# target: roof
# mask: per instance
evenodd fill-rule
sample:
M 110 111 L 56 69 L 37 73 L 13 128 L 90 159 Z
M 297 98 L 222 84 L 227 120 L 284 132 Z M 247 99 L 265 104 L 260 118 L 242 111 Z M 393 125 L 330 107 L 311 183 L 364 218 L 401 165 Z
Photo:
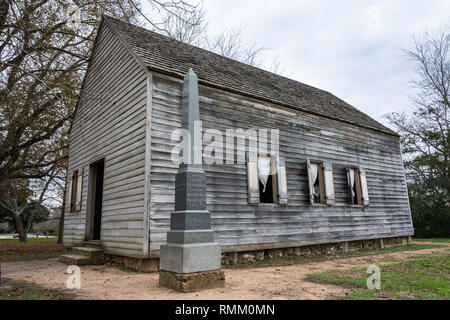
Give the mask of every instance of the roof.
M 355 125 L 394 135 L 397 134 L 359 110 L 328 92 L 302 83 L 237 61 L 173 39 L 168 37 L 105 15 L 104 20 L 148 69 L 182 78 L 191 67 L 196 72 L 200 83 L 294 109 L 324 117 L 338 120 Z

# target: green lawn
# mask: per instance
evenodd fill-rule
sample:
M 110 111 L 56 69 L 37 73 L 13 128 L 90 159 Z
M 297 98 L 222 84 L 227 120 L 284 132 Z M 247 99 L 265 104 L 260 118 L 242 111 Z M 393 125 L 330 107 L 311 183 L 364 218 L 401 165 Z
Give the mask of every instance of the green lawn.
M 57 290 L 44 288 L 34 284 L 23 281 L 16 281 L 8 279 L 4 279 L 4 286 L 0 288 L 0 300 L 65 300 L 72 299 L 75 297 L 70 293 L 64 292 Z
M 396 264 L 384 265 L 380 266 L 381 276 L 381 290 L 369 290 L 366 283 L 367 279 L 370 275 L 366 273 L 366 268 L 327 272 L 310 276 L 308 280 L 316 282 L 339 285 L 348 288 L 355 288 L 357 292 L 340 298 L 345 299 L 356 299 L 360 300 L 373 299 L 397 299 L 450 300 L 450 255 L 445 256 L 435 256 L 417 257 L 413 259 Z
M 354 252 L 350 255 L 355 256 L 359 256 L 372 255 L 390 253 L 408 251 L 414 251 L 428 249 L 441 248 L 445 247 L 443 245 L 435 244 L 411 244 L 413 245 L 394 247 L 386 248 L 375 250 L 362 250 Z
M 417 238 L 413 238 L 412 241 L 421 242 L 431 242 L 446 243 L 450 243 L 450 238 Z

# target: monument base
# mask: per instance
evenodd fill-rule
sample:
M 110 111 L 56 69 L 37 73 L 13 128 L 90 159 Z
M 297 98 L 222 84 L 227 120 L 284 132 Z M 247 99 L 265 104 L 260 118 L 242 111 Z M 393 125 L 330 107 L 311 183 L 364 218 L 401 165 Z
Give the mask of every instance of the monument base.
M 221 247 L 216 243 L 212 242 L 210 243 L 196 243 L 186 244 L 168 243 L 160 246 L 160 270 L 164 270 L 182 274 L 186 274 L 221 269 Z
M 203 289 L 207 289 L 221 287 L 225 287 L 225 276 L 223 270 L 219 269 L 220 270 L 204 271 L 205 272 L 187 273 L 183 274 L 181 273 L 177 273 L 161 270 L 159 276 L 159 285 L 162 287 L 174 290 L 180 292 L 192 292 L 197 291 Z

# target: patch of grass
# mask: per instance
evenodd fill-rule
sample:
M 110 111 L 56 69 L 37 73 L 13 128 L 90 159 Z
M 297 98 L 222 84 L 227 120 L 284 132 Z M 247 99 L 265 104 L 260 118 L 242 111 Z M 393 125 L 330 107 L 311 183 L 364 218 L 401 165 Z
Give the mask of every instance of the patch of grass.
M 375 250 L 362 250 L 346 253 L 337 253 L 332 255 L 328 254 L 318 254 L 312 255 L 305 254 L 298 256 L 294 255 L 279 257 L 268 257 L 266 254 L 263 260 L 255 260 L 251 263 L 245 262 L 231 263 L 227 266 L 223 266 L 226 268 L 249 268 L 273 266 L 281 266 L 324 261 L 334 259 L 367 256 L 372 256 L 382 254 L 409 251 L 414 251 L 428 249 L 441 248 L 445 247 L 444 245 L 434 244 L 414 244 L 408 246 L 387 248 Z
M 263 260 L 261 261 L 268 263 L 276 263 L 280 262 L 280 258 L 276 257 L 273 257 L 265 256 Z
M 65 253 L 65 249 L 61 244 L 57 244 L 56 241 L 41 241 L 33 242 L 33 241 L 25 243 L 6 241 L 0 241 L 0 256 L 2 261 L 17 261 L 40 260 L 59 257 L 61 254 Z
M 0 300 L 61 300 L 72 299 L 75 297 L 71 295 L 58 290 L 46 289 L 34 284 L 28 283 L 24 281 L 15 281 L 4 278 L 3 281 L 3 287 L 0 287 Z
M 377 254 L 391 253 L 407 251 L 414 251 L 428 249 L 441 248 L 445 247 L 445 246 L 437 244 L 411 244 L 413 245 L 396 247 L 384 248 L 376 251 L 366 250 L 362 250 L 352 253 L 356 256 L 361 256 Z
M 359 289 L 354 293 L 341 298 L 346 299 L 356 299 L 360 300 L 373 299 L 419 299 L 421 300 L 450 299 L 450 256 L 434 256 L 418 257 L 396 264 L 380 266 L 381 276 L 381 290 L 373 290 L 367 289 L 366 281 L 370 275 L 366 273 L 366 268 L 335 271 L 312 275 L 308 277 L 309 281 L 338 285 L 348 288 L 354 288 Z
M 413 238 L 412 241 L 421 242 L 429 242 L 446 243 L 450 243 L 450 238 L 428 238 L 430 239 L 424 238 Z

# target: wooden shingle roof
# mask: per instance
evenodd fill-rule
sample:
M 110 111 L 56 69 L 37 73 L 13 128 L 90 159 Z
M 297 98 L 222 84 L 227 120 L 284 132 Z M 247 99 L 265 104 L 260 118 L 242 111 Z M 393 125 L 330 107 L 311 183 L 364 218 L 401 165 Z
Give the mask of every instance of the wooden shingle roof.
M 222 56 L 205 50 L 170 38 L 148 30 L 104 15 L 104 20 L 129 48 L 141 61 L 149 69 L 179 77 L 183 77 L 190 67 L 196 72 L 200 83 L 265 101 L 324 117 L 338 120 L 355 125 L 391 134 L 398 135 L 391 130 L 349 104 L 330 93 L 302 83 Z

